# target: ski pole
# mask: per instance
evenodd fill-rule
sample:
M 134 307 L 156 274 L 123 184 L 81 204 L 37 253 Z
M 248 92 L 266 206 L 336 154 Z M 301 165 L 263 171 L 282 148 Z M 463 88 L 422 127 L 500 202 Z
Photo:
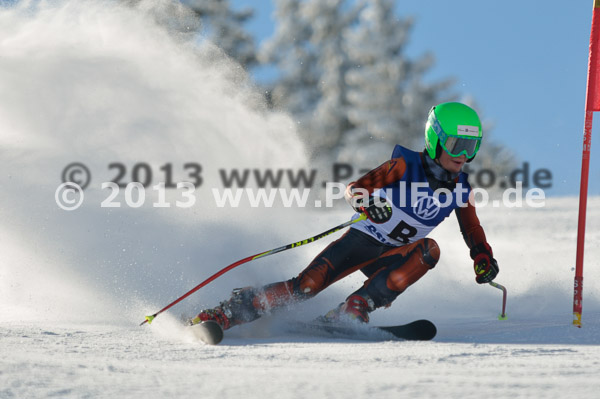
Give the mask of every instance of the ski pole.
M 489 282 L 490 285 L 501 290 L 502 290 L 503 294 L 502 308 L 502 312 L 497 319 L 501 320 L 505 320 L 507 319 L 505 311 L 506 310 L 507 292 L 506 288 L 503 286 L 497 283 L 493 282 Z
M 238 266 L 256 259 L 261 258 L 311 243 L 343 229 L 357 222 L 367 219 L 367 216 L 362 212 L 359 217 L 353 220 L 348 221 L 319 234 L 301 241 L 292 243 L 287 245 L 250 256 L 235 262 L 219 271 L 165 307 L 157 312 L 151 315 L 145 317 L 146 319 L 139 325 L 141 326 L 146 323 L 150 324 L 154 318 L 197 291 L 222 275 Z

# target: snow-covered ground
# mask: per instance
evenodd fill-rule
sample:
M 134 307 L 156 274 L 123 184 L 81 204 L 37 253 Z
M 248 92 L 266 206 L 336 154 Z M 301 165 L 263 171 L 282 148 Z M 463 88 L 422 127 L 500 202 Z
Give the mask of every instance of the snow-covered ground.
M 522 210 L 512 219 L 502 211 L 481 209 L 481 218 L 496 249 L 501 268 L 498 280 L 509 288 L 507 321 L 496 320 L 501 307 L 501 291 L 474 283 L 469 258 L 451 255 L 464 247 L 451 220 L 434 232 L 443 249 L 449 247 L 437 268 L 398 299 L 390 309 L 374 312 L 373 323 L 388 324 L 424 317 L 435 321 L 439 334 L 433 342 L 366 342 L 295 334 L 285 330 L 285 318 L 307 319 L 330 308 L 362 280 L 354 276 L 297 309 L 230 330 L 220 346 L 207 346 L 194 341 L 177 321 L 178 313 L 161 315 L 149 326 L 138 327 L 144 315 L 158 310 L 165 302 L 131 305 L 136 295 L 123 294 L 117 304 L 102 303 L 102 310 L 86 304 L 95 300 L 73 282 L 55 288 L 63 292 L 48 293 L 39 309 L 30 309 L 32 317 L 37 310 L 40 320 L 21 318 L 26 313 L 8 298 L 3 298 L 3 319 L 0 323 L 0 387 L 1 398 L 78 397 L 181 397 L 196 393 L 206 397 L 352 397 L 566 397 L 595 398 L 600 387 L 600 315 L 598 292 L 598 232 L 591 232 L 584 295 L 584 327 L 580 329 L 571 326 L 572 265 L 574 240 L 552 236 L 552 228 L 560 224 L 569 236 L 574 228 L 576 198 L 551 199 L 544 210 Z M 211 258 L 215 270 L 247 253 L 231 250 L 229 254 Z M 188 300 L 197 306 L 211 304 L 228 295 L 222 290 L 216 299 L 200 293 Z M 266 283 L 274 280 L 261 264 L 247 266 L 248 271 L 258 270 L 255 278 Z M 232 273 L 221 278 L 232 288 L 248 282 Z M 13 281 L 34 300 L 37 287 L 17 279 Z M 600 216 L 600 200 L 595 198 L 590 207 L 590 219 L 598 221 Z M 11 264 L 3 263 L 3 280 L 18 263 L 19 259 L 9 258 Z M 347 211 L 319 217 L 328 221 L 347 216 Z M 302 249 L 301 258 L 308 260 L 317 247 Z M 194 285 L 180 284 L 179 295 Z M 301 265 L 295 265 L 289 272 L 300 270 Z M 282 236 L 272 238 L 277 246 Z M 281 254 L 280 263 L 290 259 Z M 52 317 L 42 314 L 47 307 Z M 515 226 L 508 228 L 511 219 Z
M 243 257 L 308 237 L 348 220 L 350 212 L 344 208 L 324 209 L 215 207 L 210 188 L 218 184 L 219 168 L 307 167 L 291 122 L 285 115 L 264 113 L 235 67 L 214 59 L 214 51 L 205 45 L 198 50 L 155 24 L 156 17 L 172 10 L 166 1 L 143 2 L 137 11 L 114 2 L 85 0 L 0 9 L 0 71 L 4 77 L 0 82 L 0 190 L 0 398 L 171 397 L 319 398 L 544 397 L 596 398 L 600 388 L 600 198 L 590 198 L 586 247 L 583 329 L 571 325 L 577 210 L 577 198 L 550 198 L 542 208 L 484 207 L 478 212 L 501 268 L 497 281 L 508 288 L 507 320 L 499 322 L 501 291 L 474 283 L 472 264 L 453 217 L 432 233 L 442 249 L 441 263 L 387 309 L 372 313 L 374 324 L 396 324 L 427 317 L 438 325 L 438 335 L 433 342 L 378 342 L 342 340 L 298 334 L 286 330 L 286 319 L 308 320 L 332 308 L 364 281 L 359 274 L 347 277 L 310 301 L 251 324 L 231 329 L 220 346 L 207 346 L 193 341 L 177 319 L 228 297 L 231 288 L 269 283 L 294 276 L 334 237 L 250 263 L 232 271 L 141 328 L 140 322 L 221 268 Z M 101 208 L 109 193 L 100 183 L 113 179 L 117 171 L 107 166 L 114 161 L 127 165 L 126 183 L 136 163 L 149 163 L 154 173 L 153 185 L 165 178 L 161 166 L 172 163 L 175 179 L 183 179 L 183 163 L 197 162 L 203 165 L 204 185 L 196 190 L 197 202 L 191 209 L 173 206 L 180 192 L 169 191 L 170 208 L 154 208 L 158 193 L 147 190 L 148 199 L 142 208 L 126 207 L 123 190 L 119 193 L 120 208 Z M 55 194 L 63 168 L 71 162 L 84 162 L 93 174 L 81 208 L 67 213 L 55 204 Z
M 419 398 L 508 397 L 560 398 L 565 397 L 595 398 L 600 387 L 598 362 L 600 350 L 598 345 L 573 344 L 577 331 L 568 332 L 569 326 L 550 326 L 542 335 L 555 337 L 552 344 L 520 343 L 531 331 L 521 323 L 516 322 L 503 329 L 504 333 L 493 334 L 494 326 L 475 321 L 464 325 L 465 329 L 478 328 L 478 337 L 452 334 L 456 342 L 445 342 L 446 338 L 426 343 L 404 342 L 383 342 L 375 343 L 312 339 L 308 337 L 278 336 L 266 338 L 227 338 L 219 347 L 187 342 L 180 336 L 162 336 L 148 329 L 105 325 L 3 325 L 2 330 L 1 397 L 29 398 L 56 397 L 186 397 L 190 395 L 211 398 L 260 398 L 269 397 L 294 398 L 320 397 L 343 398 L 384 398 L 413 397 Z M 562 344 L 557 336 L 570 337 Z M 481 343 L 494 335 L 493 343 Z

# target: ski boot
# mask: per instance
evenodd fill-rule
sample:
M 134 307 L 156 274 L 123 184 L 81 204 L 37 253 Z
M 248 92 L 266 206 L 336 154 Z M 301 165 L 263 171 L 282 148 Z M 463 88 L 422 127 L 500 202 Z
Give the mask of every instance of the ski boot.
M 369 323 L 369 317 L 368 313 L 374 310 L 375 308 L 374 304 L 371 298 L 354 294 L 348 297 L 345 302 L 342 303 L 337 307 L 333 309 L 323 316 L 316 319 L 320 322 L 334 323 L 335 322 L 352 322 Z
M 255 320 L 262 315 L 261 309 L 255 306 L 254 299 L 257 297 L 255 289 L 249 287 L 244 288 L 240 288 L 232 290 L 232 295 L 230 299 L 222 302 L 215 308 L 202 310 L 197 316 L 188 321 L 189 325 L 197 324 L 205 321 L 212 320 L 218 323 L 224 331 L 234 326 Z

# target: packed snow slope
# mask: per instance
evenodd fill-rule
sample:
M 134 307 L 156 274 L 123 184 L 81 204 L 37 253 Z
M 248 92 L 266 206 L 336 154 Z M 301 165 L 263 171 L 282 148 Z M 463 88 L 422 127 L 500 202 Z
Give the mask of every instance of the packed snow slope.
M 497 280 L 509 288 L 507 321 L 496 320 L 501 306 L 500 292 L 489 286 L 478 286 L 473 280 L 471 267 L 453 219 L 436 229 L 434 236 L 442 245 L 443 257 L 436 268 L 402 295 L 390 309 L 373 312 L 373 324 L 391 324 L 425 317 L 436 322 L 439 333 L 434 342 L 356 341 L 298 334 L 286 328 L 286 320 L 307 320 L 329 309 L 363 281 L 354 275 L 302 305 L 251 324 L 232 328 L 219 346 L 207 346 L 194 341 L 178 320 L 178 311 L 161 315 L 149 326 L 138 327 L 144 315 L 161 308 L 166 302 L 154 301 L 138 306 L 135 293 L 104 293 L 117 301 L 103 303 L 78 281 L 53 275 L 40 264 L 10 254 L 3 266 L 3 280 L 10 279 L 9 293 L 21 293 L 19 302 L 3 297 L 0 346 L 3 354 L 0 363 L 0 398 L 81 397 L 186 397 L 192 393 L 211 398 L 235 397 L 258 398 L 273 396 L 284 398 L 323 397 L 345 398 L 518 397 L 561 398 L 571 394 L 581 398 L 595 398 L 600 387 L 600 311 L 597 300 L 598 286 L 598 229 L 589 232 L 583 329 L 571 326 L 571 308 L 576 198 L 551 199 L 543 210 L 479 210 L 502 269 Z M 281 253 L 269 267 L 259 263 L 247 265 L 247 274 L 224 275 L 221 290 L 208 289 L 187 300 L 196 307 L 213 304 L 227 296 L 226 289 L 248 284 L 248 276 L 265 283 L 278 278 L 277 267 L 293 276 L 319 248 L 318 244 L 300 250 L 297 258 Z M 289 219 L 305 227 L 269 237 L 275 246 L 348 217 L 348 212 L 336 211 L 329 214 L 305 212 Z M 203 257 L 201 253 L 209 244 L 198 244 L 199 279 L 248 253 L 234 248 L 222 252 L 220 256 Z M 134 283 L 135 275 L 104 275 L 104 284 Z M 175 273 L 187 273 L 172 265 L 156 275 L 166 281 Z M 600 218 L 600 201 L 595 198 L 590 205 L 590 221 Z M 185 278 L 179 280 L 179 295 L 192 286 Z M 156 284 L 147 295 L 161 296 L 163 284 Z M 45 293 L 39 295 L 40 279 L 49 278 Z M 227 236 L 211 236 L 215 240 L 229 241 Z M 21 247 L 23 257 L 35 251 Z M 38 275 L 38 282 L 23 277 Z M 168 239 L 161 246 L 174 245 Z M 304 220 L 315 220 L 309 227 Z
M 151 325 L 139 326 L 141 321 L 228 264 L 250 255 L 309 237 L 349 219 L 351 212 L 345 208 L 251 207 L 246 201 L 239 207 L 216 207 L 211 188 L 221 188 L 219 169 L 306 168 L 308 163 L 289 117 L 265 111 L 240 68 L 222 57 L 210 43 L 191 41 L 183 32 L 190 21 L 185 11 L 168 1 L 117 2 L 85 1 L 25 2 L 0 10 L 0 179 L 0 351 L 0 398 L 163 397 L 199 396 L 221 398 L 386 397 L 596 397 L 600 386 L 600 198 L 590 198 L 586 247 L 583 329 L 571 325 L 577 210 L 577 198 L 551 198 L 540 208 L 483 207 L 478 211 L 501 269 L 497 281 L 508 288 L 508 320 L 496 320 L 501 308 L 501 291 L 476 284 L 468 251 L 452 217 L 432 233 L 443 251 L 439 265 L 389 307 L 372 313 L 372 324 L 398 324 L 424 317 L 437 323 L 439 334 L 433 342 L 353 341 L 300 334 L 287 329 L 285 320 L 308 320 L 330 309 L 363 283 L 358 273 L 340 281 L 314 299 L 251 324 L 231 329 L 220 346 L 210 347 L 193 341 L 178 319 L 227 298 L 234 287 L 264 284 L 293 277 L 334 237 L 250 263 L 233 270 L 158 317 Z M 132 182 L 135 165 L 148 164 L 152 174 L 142 207 L 127 206 L 124 187 L 115 199 L 121 207 L 101 207 L 112 191 L 101 187 L 119 173 L 111 164 L 125 165 L 122 183 Z M 64 167 L 74 162 L 84 163 L 92 173 L 81 208 L 65 212 L 54 200 Z M 194 193 L 197 202 L 191 207 L 176 206 L 176 200 L 183 201 L 183 190 L 169 189 L 162 201 L 152 186 L 164 180 L 170 163 L 174 182 L 189 178 L 186 163 L 200 163 L 202 182 Z M 138 177 L 148 176 L 146 167 L 138 167 Z M 156 202 L 170 202 L 171 208 L 152 206 Z

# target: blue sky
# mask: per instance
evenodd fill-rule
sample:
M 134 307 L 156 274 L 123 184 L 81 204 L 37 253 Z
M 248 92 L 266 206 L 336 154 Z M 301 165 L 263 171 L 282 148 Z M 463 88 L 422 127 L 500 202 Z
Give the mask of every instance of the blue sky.
M 578 195 L 579 189 L 589 40 L 593 5 L 593 0 L 550 0 L 542 2 L 524 0 L 506 0 L 502 2 L 475 0 L 442 1 L 398 0 L 396 9 L 399 17 L 412 16 L 416 19 L 406 54 L 415 57 L 431 51 L 435 56 L 436 63 L 426 77 L 431 80 L 452 77 L 457 81 L 454 88 L 458 94 L 472 97 L 478 103 L 478 110 L 484 119 L 493 122 L 492 136 L 513 150 L 522 162 L 529 162 L 531 171 L 545 167 L 553 173 L 552 188 L 545 191 L 550 195 Z M 232 0 L 235 8 L 251 7 L 255 9 L 255 18 L 247 26 L 259 42 L 270 36 L 274 31 L 273 1 Z M 592 159 L 590 173 L 590 194 L 600 195 L 600 141 L 594 137 L 592 141 Z M 597 136 L 598 128 L 594 128 L 593 135 Z

